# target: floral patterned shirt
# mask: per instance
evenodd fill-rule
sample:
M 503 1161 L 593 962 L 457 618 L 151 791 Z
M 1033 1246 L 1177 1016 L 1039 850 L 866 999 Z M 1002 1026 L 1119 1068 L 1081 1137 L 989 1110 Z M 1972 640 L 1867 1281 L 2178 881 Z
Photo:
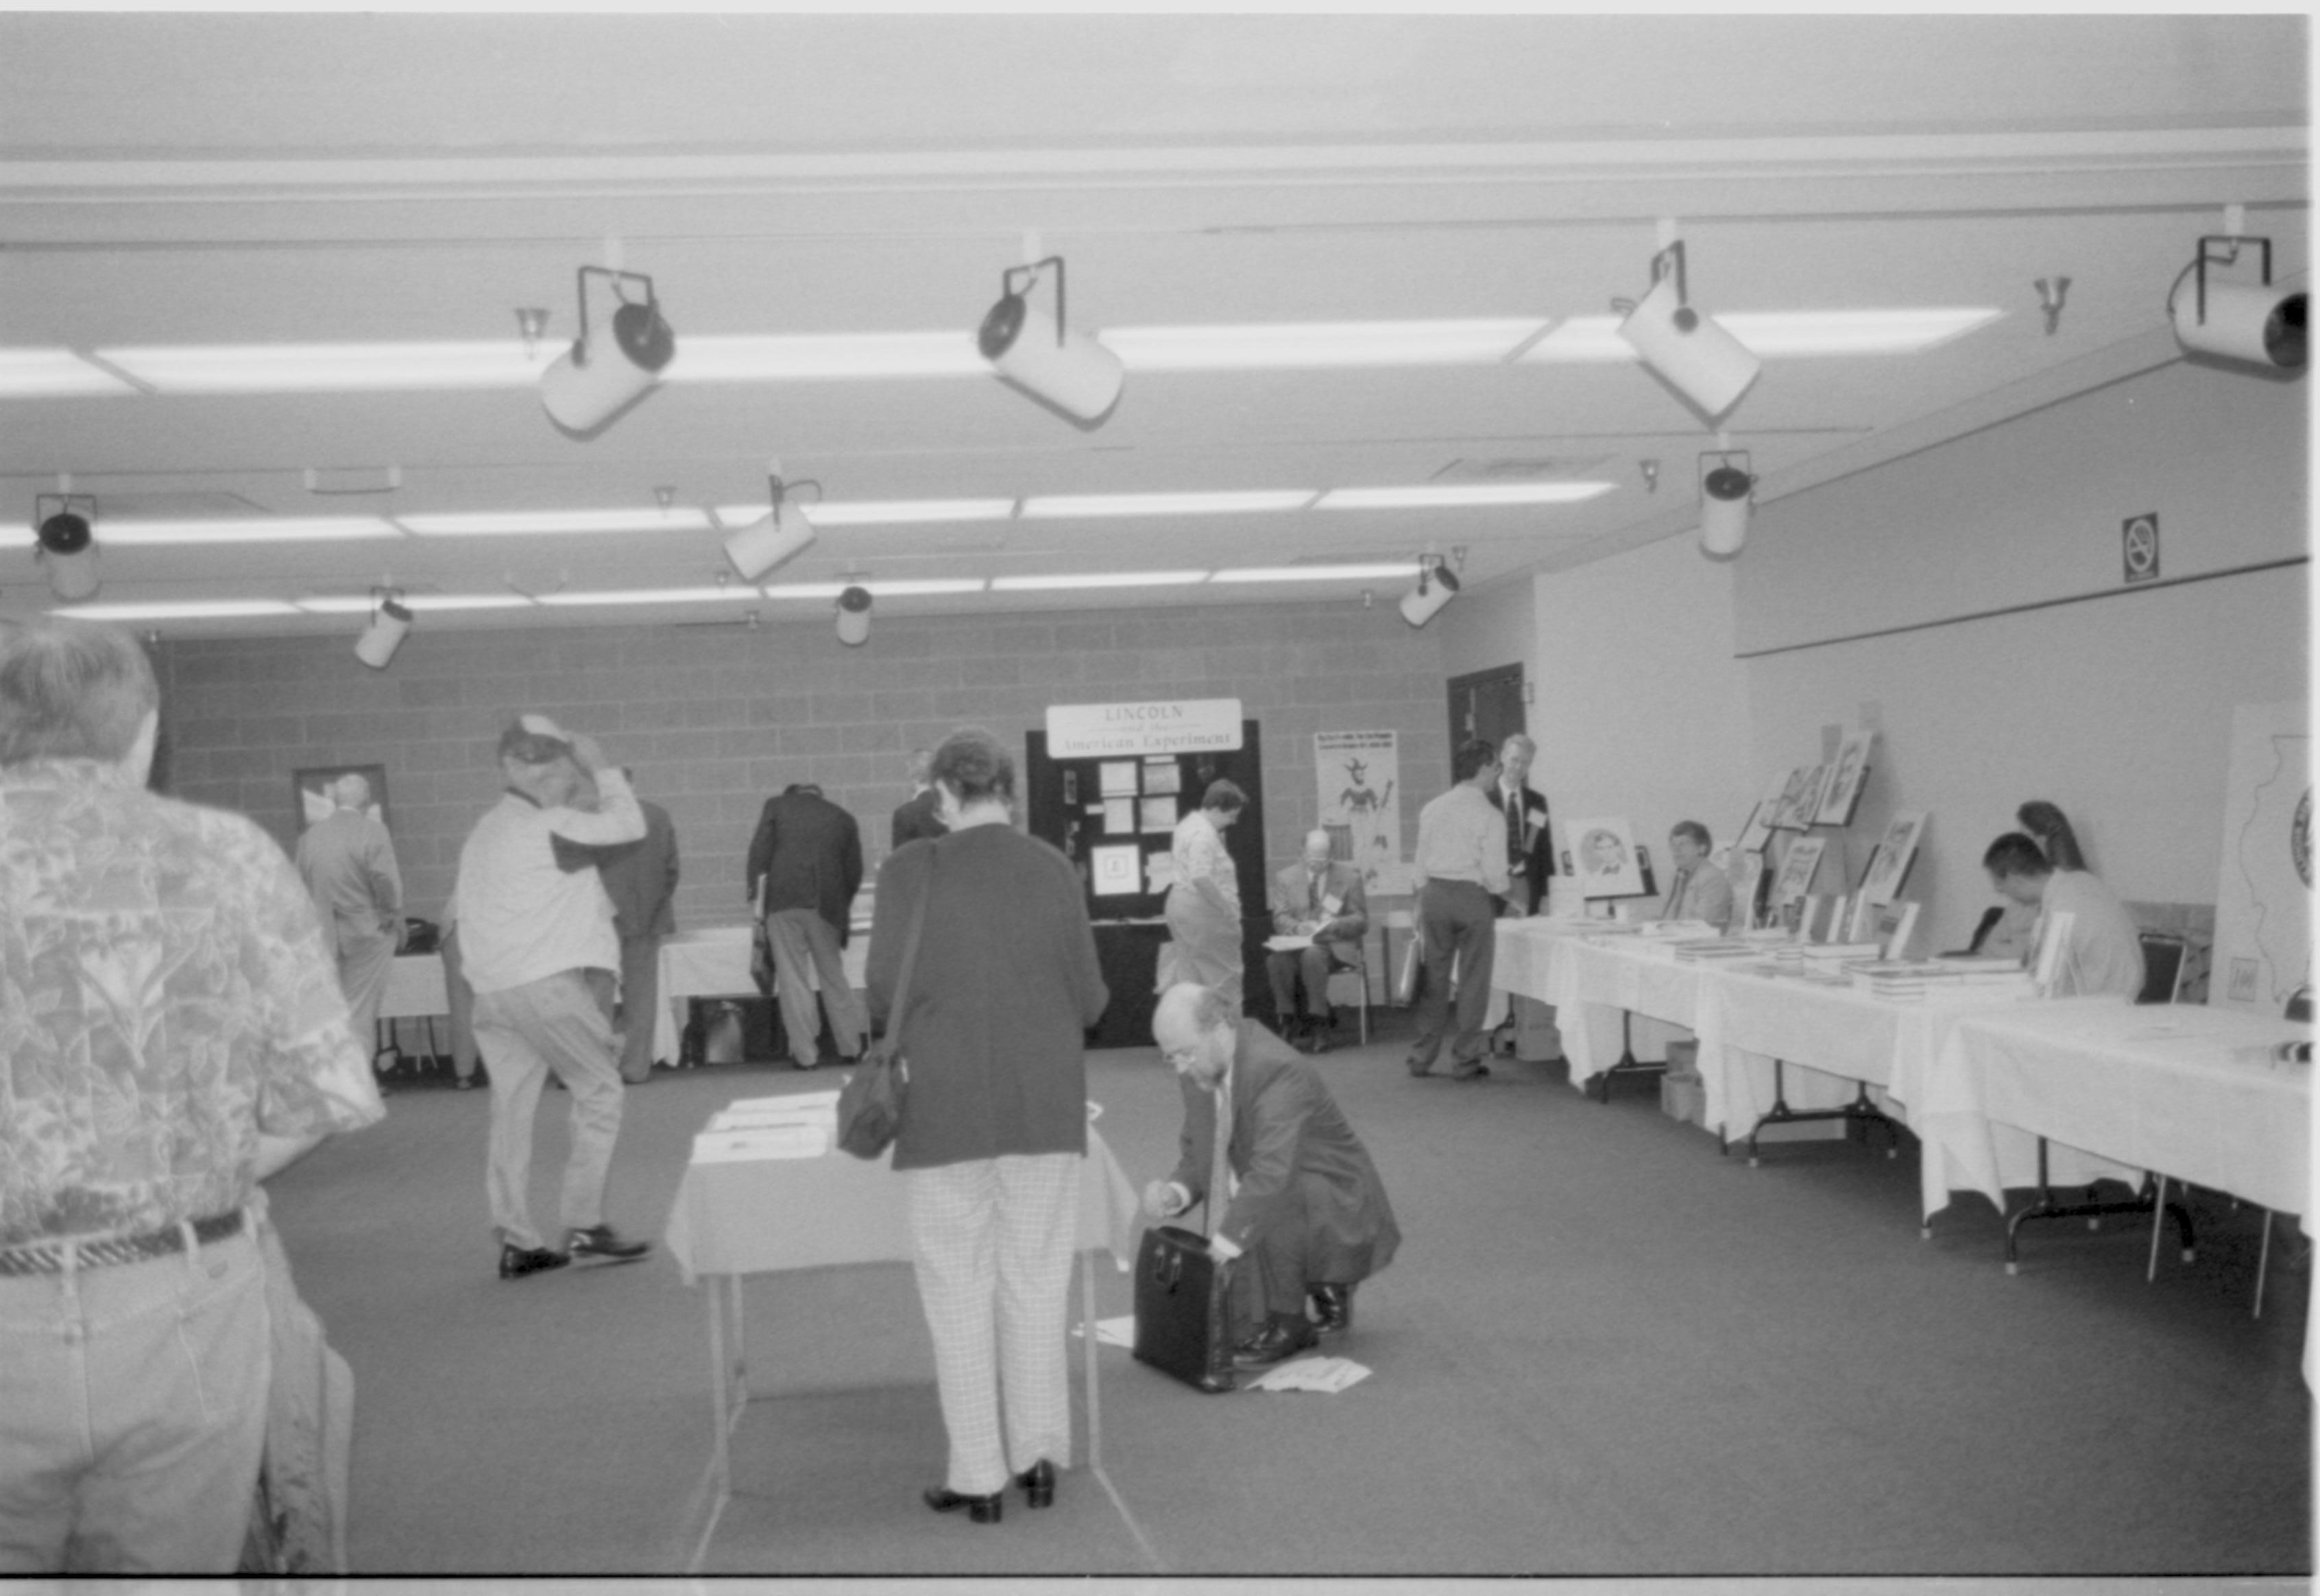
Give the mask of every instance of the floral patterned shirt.
M 286 1138 L 360 1128 L 385 1117 L 365 1048 L 356 1041 L 311 900 L 282 848 L 247 818 L 152 794 L 112 766 L 86 760 L 34 760 L 0 768 L 0 1247 L 57 1237 L 147 1231 L 239 1208 L 251 1194 L 260 1131 Z

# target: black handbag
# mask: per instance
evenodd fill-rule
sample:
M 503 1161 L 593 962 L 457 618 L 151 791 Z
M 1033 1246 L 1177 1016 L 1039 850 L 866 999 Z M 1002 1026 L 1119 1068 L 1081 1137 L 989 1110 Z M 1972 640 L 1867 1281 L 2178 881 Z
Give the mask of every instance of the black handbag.
M 1221 1111 L 1217 1119 L 1209 1185 L 1204 1197 L 1204 1225 L 1201 1233 L 1173 1226 L 1147 1229 L 1141 1238 L 1134 1285 L 1134 1358 L 1206 1393 L 1236 1390 L 1230 1299 L 1232 1267 L 1214 1258 L 1208 1241 L 1218 1224 L 1227 1167 L 1228 1125 Z
M 912 972 L 928 902 L 932 895 L 935 875 L 931 859 L 928 878 L 909 925 L 886 1033 L 869 1047 L 862 1064 L 846 1081 L 837 1105 L 837 1141 L 842 1150 L 867 1161 L 884 1155 L 900 1131 L 909 1071 L 901 1046 L 901 1035 Z

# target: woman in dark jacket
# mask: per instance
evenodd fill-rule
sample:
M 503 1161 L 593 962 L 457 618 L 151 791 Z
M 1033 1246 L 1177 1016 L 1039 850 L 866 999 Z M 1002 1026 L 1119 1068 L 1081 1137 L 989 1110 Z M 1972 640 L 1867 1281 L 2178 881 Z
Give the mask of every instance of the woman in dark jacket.
M 905 1175 L 917 1279 L 932 1339 L 950 1455 L 945 1484 L 924 1493 L 935 1511 L 966 1510 L 974 1523 L 998 1522 L 1010 1476 L 1036 1508 L 1052 1502 L 1056 1472 L 1070 1464 L 1071 1429 L 1066 1352 L 1067 1298 L 1086 1126 L 1083 1036 L 1108 1002 L 1079 877 L 1059 850 L 1013 830 L 1014 761 L 992 733 L 966 728 L 938 748 L 930 775 L 948 834 L 909 844 L 888 858 L 879 878 L 866 975 L 872 1019 L 898 1034 L 910 1073 L 892 1166 Z M 892 1010 L 912 911 L 925 900 L 926 917 L 902 1012 Z

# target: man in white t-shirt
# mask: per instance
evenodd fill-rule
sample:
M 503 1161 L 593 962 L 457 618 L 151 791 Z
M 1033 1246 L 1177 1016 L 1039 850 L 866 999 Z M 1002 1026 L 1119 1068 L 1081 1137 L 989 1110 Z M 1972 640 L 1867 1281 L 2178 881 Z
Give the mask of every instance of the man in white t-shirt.
M 500 739 L 499 760 L 508 790 L 478 823 L 461 850 L 455 893 L 463 969 L 474 991 L 474 1033 L 491 1061 L 492 1120 L 488 1160 L 488 1201 L 502 1244 L 499 1275 L 509 1280 L 563 1265 L 576 1257 L 621 1263 L 643 1256 L 649 1244 L 624 1239 L 603 1219 L 603 1197 L 625 1096 L 605 997 L 621 960 L 612 905 L 592 863 L 567 849 L 560 858 L 556 839 L 598 847 L 642 838 L 645 819 L 624 775 L 589 737 L 569 736 L 544 715 L 525 714 Z M 560 1198 L 565 1245 L 551 1249 L 531 1222 L 528 1195 L 533 1124 L 540 1091 L 551 1073 L 570 1090 L 572 1140 Z M 572 806 L 591 778 L 599 797 L 595 812 Z

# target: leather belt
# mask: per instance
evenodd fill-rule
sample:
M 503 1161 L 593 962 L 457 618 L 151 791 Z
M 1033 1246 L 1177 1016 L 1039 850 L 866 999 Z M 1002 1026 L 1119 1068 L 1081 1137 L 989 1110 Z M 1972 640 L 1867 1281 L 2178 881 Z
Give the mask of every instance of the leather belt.
M 186 1245 L 186 1227 L 173 1226 L 140 1235 L 60 1238 L 0 1247 L 0 1277 L 64 1273 L 68 1254 L 74 1256 L 76 1266 L 84 1269 L 144 1261 L 182 1252 Z M 237 1210 L 192 1221 L 190 1229 L 197 1245 L 215 1242 L 239 1234 L 244 1227 L 244 1211 Z

